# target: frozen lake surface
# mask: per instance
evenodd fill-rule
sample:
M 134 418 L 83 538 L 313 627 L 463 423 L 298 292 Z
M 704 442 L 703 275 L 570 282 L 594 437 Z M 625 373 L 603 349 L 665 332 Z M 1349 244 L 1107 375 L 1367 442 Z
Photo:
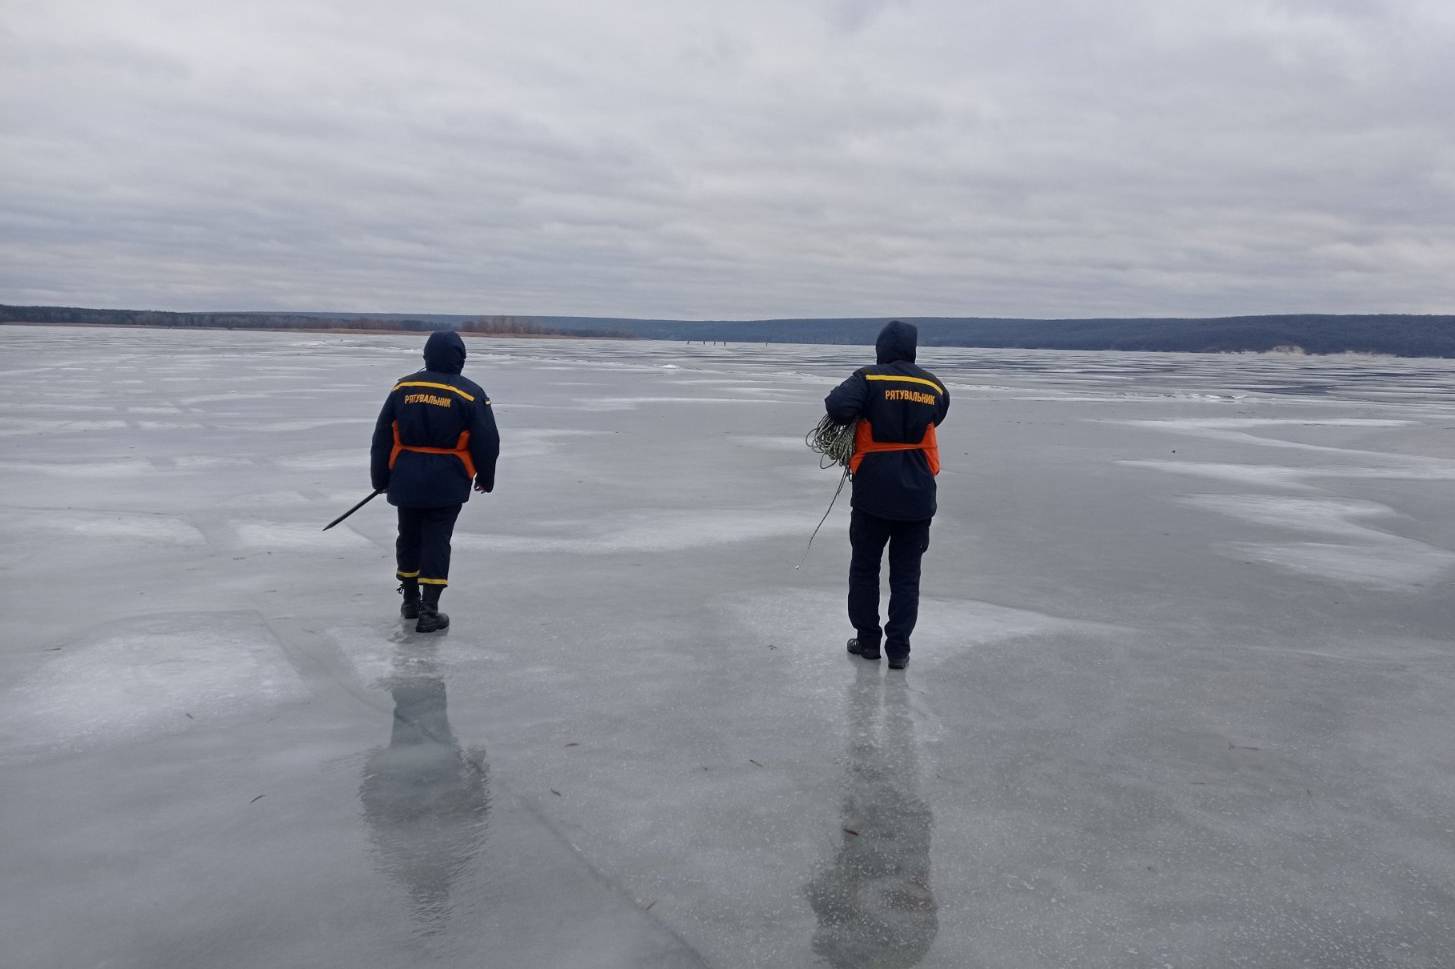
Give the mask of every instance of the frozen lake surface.
M 446 636 L 417 637 L 396 619 L 392 510 L 380 499 L 326 535 L 319 527 L 366 493 L 371 423 L 394 378 L 417 368 L 423 337 L 0 327 L 0 494 L 5 606 L 0 654 L 0 962 L 9 967 L 833 967 L 906 966 L 1112 969 L 1450 967 L 1455 946 L 1455 605 L 1455 361 L 921 350 L 954 395 L 912 666 L 901 675 L 844 654 L 847 502 L 841 502 L 801 571 L 793 569 L 836 481 L 800 443 L 830 386 L 873 355 L 869 348 L 472 340 L 467 372 L 493 395 L 504 441 L 496 494 L 474 497 L 459 519 Z

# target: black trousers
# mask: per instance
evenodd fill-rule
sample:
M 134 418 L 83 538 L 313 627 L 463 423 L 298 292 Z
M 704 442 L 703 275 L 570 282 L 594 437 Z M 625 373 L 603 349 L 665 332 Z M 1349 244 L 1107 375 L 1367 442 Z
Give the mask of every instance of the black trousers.
M 891 658 L 907 655 L 910 650 L 910 640 L 917 618 L 922 555 L 928 549 L 930 521 L 893 521 L 854 510 L 851 517 L 850 532 L 852 551 L 849 580 L 848 615 L 861 643 L 878 645 L 883 638 L 885 653 Z M 881 632 L 879 610 L 881 561 L 886 543 L 889 549 L 889 576 L 890 594 L 887 623 Z
M 397 575 L 401 580 L 416 579 L 422 585 L 444 587 L 447 583 L 451 552 L 451 539 L 454 526 L 462 505 L 453 505 L 436 508 L 418 508 L 398 507 L 398 536 L 396 544 Z

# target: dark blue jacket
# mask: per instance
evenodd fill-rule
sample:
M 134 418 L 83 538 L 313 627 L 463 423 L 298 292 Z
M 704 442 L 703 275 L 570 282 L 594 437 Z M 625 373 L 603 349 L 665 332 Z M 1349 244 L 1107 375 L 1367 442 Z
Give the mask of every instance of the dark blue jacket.
M 375 490 L 387 489 L 389 503 L 402 507 L 431 508 L 462 504 L 468 500 L 472 482 L 462 459 L 451 454 L 422 453 L 405 449 L 397 453 L 392 470 L 389 463 L 397 440 L 405 446 L 455 449 L 463 432 L 468 432 L 467 447 L 476 471 L 475 481 L 486 491 L 492 490 L 500 442 L 489 397 L 477 384 L 460 375 L 466 356 L 465 344 L 454 331 L 437 331 L 430 336 L 424 350 L 425 369 L 399 379 L 383 405 L 374 431 L 371 452 L 371 478 Z
M 916 365 L 917 328 L 895 320 L 884 327 L 876 342 L 876 365 L 858 370 L 825 398 L 826 411 L 832 420 L 845 424 L 864 419 L 870 425 L 874 441 L 889 443 L 920 443 L 930 425 L 939 426 L 949 410 L 949 394 L 938 377 Z M 853 476 L 852 507 L 877 517 L 902 521 L 930 520 L 937 510 L 935 477 L 923 450 L 868 453 Z

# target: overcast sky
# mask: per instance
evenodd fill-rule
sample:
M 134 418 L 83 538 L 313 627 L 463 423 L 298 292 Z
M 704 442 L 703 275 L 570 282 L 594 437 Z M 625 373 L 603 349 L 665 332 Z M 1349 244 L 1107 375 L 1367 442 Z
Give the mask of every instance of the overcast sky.
M 1455 311 L 1455 0 L 806 0 L 802 2 L 305 0 L 0 0 L 0 302 L 184 309 L 284 309 L 737 318 L 860 315 L 1213 315 L 1258 312 Z

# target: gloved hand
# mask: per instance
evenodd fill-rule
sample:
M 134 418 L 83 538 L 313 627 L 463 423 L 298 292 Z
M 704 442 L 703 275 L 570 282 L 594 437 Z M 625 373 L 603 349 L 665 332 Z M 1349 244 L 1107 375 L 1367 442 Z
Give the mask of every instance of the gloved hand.
M 474 480 L 474 491 L 482 493 L 489 493 L 493 491 L 494 482 L 493 477 L 487 478 L 483 475 L 477 475 Z
M 386 473 L 382 478 L 374 478 L 372 482 L 373 490 L 380 492 L 386 491 L 389 483 L 389 477 Z

